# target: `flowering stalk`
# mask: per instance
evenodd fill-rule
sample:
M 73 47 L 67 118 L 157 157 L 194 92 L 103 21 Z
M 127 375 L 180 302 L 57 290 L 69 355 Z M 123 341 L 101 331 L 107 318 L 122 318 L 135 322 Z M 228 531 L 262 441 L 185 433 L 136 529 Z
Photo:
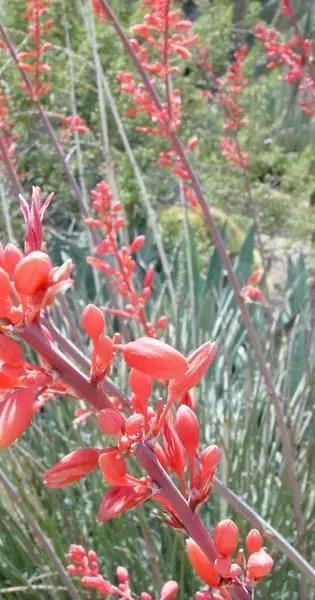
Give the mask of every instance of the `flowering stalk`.
M 196 175 L 190 164 L 184 147 L 173 130 L 169 128 L 168 135 L 173 149 L 187 172 L 191 187 L 198 202 L 213 241 L 218 250 L 219 255 L 227 274 L 246 327 L 248 332 L 248 336 L 258 364 L 261 375 L 264 381 L 267 393 L 274 408 L 288 474 L 289 485 L 291 490 L 293 507 L 298 531 L 300 531 L 303 520 L 300 502 L 299 486 L 294 466 L 294 460 L 291 441 L 283 412 L 281 399 L 276 392 L 269 369 L 266 363 L 258 337 L 249 315 L 247 307 L 241 294 L 241 290 L 230 259 L 227 253 L 222 237 L 203 194 Z M 152 101 L 158 110 L 162 111 L 163 107 L 155 89 L 152 85 L 145 68 L 142 64 L 119 23 L 109 4 L 106 0 L 99 0 L 109 21 L 113 26 L 127 53 L 133 62 Z

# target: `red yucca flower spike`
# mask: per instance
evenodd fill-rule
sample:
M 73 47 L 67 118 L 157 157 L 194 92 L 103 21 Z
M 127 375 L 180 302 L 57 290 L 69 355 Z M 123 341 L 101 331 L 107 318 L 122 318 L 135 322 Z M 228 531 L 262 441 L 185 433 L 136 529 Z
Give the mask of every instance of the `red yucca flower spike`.
M 52 488 L 61 488 L 69 485 L 76 481 L 91 471 L 97 466 L 99 456 L 101 451 L 93 448 L 84 448 L 82 449 L 78 449 L 65 456 L 56 464 L 45 472 L 43 476 L 43 481 L 46 486 Z

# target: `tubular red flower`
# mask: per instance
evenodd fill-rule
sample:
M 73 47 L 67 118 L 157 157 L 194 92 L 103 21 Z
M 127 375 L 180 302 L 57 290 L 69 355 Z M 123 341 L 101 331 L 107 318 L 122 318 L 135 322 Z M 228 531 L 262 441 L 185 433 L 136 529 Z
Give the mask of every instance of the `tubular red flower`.
M 100 522 L 105 522 L 120 515 L 124 512 L 133 508 L 144 501 L 148 499 L 152 496 L 152 491 L 146 486 L 135 486 L 137 487 L 118 486 L 112 487 L 104 496 L 100 505 L 97 517 Z
M 104 478 L 107 482 L 113 485 L 126 485 L 127 481 L 127 471 L 126 464 L 124 460 L 116 449 L 110 449 L 100 454 L 98 461 L 99 467 Z
M 214 543 L 217 551 L 224 557 L 229 557 L 235 550 L 237 546 L 239 538 L 239 533 L 237 525 L 230 519 L 226 519 L 219 522 L 216 526 L 213 533 Z
M 190 562 L 194 570 L 199 577 L 208 585 L 212 587 L 218 587 L 220 583 L 220 577 L 213 565 L 195 541 L 191 538 L 186 540 L 186 551 Z
M 0 402 L 0 447 L 5 448 L 9 446 L 17 439 L 21 436 L 30 423 L 34 413 L 34 403 L 35 395 L 33 389 L 23 389 L 23 388 L 8 392 Z
M 205 374 L 209 367 L 212 363 L 216 355 L 217 349 L 217 345 L 213 342 L 206 342 L 190 355 L 187 360 L 188 364 L 188 368 L 185 374 L 182 378 L 178 378 L 174 381 L 171 382 L 169 388 L 170 394 L 179 397 L 184 396 L 187 392 L 198 384 L 200 380 Z
M 99 308 L 93 304 L 88 304 L 83 310 L 81 316 L 81 325 L 85 332 L 90 338 L 95 339 L 99 337 L 104 332 L 105 326 L 105 320 L 103 312 Z
M 248 534 L 245 541 L 246 547 L 249 553 L 251 554 L 255 552 L 258 552 L 261 548 L 263 543 L 263 539 L 261 534 L 260 533 L 257 529 L 252 529 Z
M 113 408 L 107 408 L 97 412 L 96 417 L 98 425 L 103 433 L 110 435 L 117 435 L 121 432 L 124 421 L 122 416 L 119 411 Z
M 176 415 L 175 424 L 176 430 L 181 442 L 187 453 L 191 460 L 193 458 L 198 448 L 199 444 L 200 436 L 200 432 L 198 420 L 194 412 L 186 405 L 181 405 L 177 411 Z
M 161 341 L 147 337 L 143 337 L 120 347 L 120 350 L 124 353 L 124 358 L 129 367 L 134 368 L 151 377 L 157 379 L 167 379 L 165 380 L 175 379 L 182 376 L 188 370 L 188 364 L 184 356 L 167 344 Z
M 59 462 L 45 472 L 43 476 L 43 481 L 46 486 L 52 488 L 59 488 L 67 486 L 76 481 L 91 471 L 97 466 L 100 450 L 92 448 L 80 448 L 63 457 Z
M 170 580 L 163 585 L 160 595 L 160 600 L 173 600 L 177 595 L 179 591 L 179 586 L 177 582 L 172 580 Z

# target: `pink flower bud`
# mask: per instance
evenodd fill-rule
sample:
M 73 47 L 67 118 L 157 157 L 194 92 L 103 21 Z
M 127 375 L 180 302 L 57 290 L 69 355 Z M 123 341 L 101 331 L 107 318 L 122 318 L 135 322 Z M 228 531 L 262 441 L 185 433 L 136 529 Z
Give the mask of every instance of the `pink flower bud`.
M 173 600 L 177 595 L 179 591 L 179 586 L 177 582 L 172 580 L 170 580 L 163 585 L 160 596 L 160 600 Z
M 122 566 L 118 566 L 116 570 L 117 580 L 118 578 L 119 583 L 127 583 L 129 579 L 129 577 L 128 570 L 124 567 Z
M 191 538 L 186 540 L 186 551 L 190 562 L 194 570 L 199 577 L 208 585 L 212 587 L 218 587 L 220 583 L 220 577 L 213 565 L 195 541 Z
M 257 529 L 252 529 L 248 534 L 246 538 L 245 544 L 247 549 L 250 554 L 257 552 L 261 549 L 263 543 L 263 539 L 261 534 L 260 533 Z
M 176 430 L 179 437 L 189 457 L 193 458 L 199 445 L 200 438 L 200 434 L 199 423 L 197 418 L 194 412 L 186 405 L 181 405 L 178 410 L 176 415 L 175 424 Z
M 239 537 L 239 533 L 237 525 L 233 521 L 229 519 L 225 519 L 218 523 L 214 530 L 213 536 L 216 549 L 218 553 L 225 557 L 230 556 L 234 551 L 238 543 Z
M 260 550 L 251 554 L 248 560 L 247 565 L 248 576 L 254 580 L 258 580 L 269 574 L 273 566 L 273 560 L 269 554 L 263 549 Z
M 121 347 L 125 360 L 129 367 L 132 367 L 153 378 L 160 379 L 174 379 L 180 377 L 186 372 L 188 365 L 185 357 L 172 347 L 159 340 L 147 337 L 143 337 L 126 344 Z
M 125 461 L 121 457 L 116 449 L 110 449 L 110 450 L 103 452 L 99 457 L 98 463 L 102 474 L 105 480 L 109 483 L 113 485 L 121 485 L 125 483 L 127 472 Z
M 2 258 L 2 265 L 6 272 L 11 276 L 13 275 L 16 266 L 19 261 L 23 258 L 23 254 L 20 249 L 10 243 L 5 246 L 3 251 Z
M 122 426 L 124 421 L 122 416 L 119 411 L 112 408 L 106 408 L 96 413 L 96 418 L 98 425 L 102 432 L 108 435 L 117 435 L 121 432 Z
M 14 281 L 17 291 L 21 294 L 28 296 L 33 296 L 37 291 L 43 290 L 47 287 L 52 266 L 49 256 L 43 252 L 37 251 L 33 251 L 19 261 L 14 270 Z
M 43 481 L 46 486 L 52 488 L 57 488 L 64 487 L 73 483 L 94 469 L 97 465 L 100 452 L 99 450 L 92 448 L 80 448 L 63 457 L 59 462 L 45 472 L 43 476 Z
M 99 308 L 92 304 L 88 304 L 82 312 L 81 319 L 81 325 L 86 334 L 91 338 L 94 339 L 98 338 L 100 335 L 104 333 L 105 325 L 105 320 L 103 312 Z

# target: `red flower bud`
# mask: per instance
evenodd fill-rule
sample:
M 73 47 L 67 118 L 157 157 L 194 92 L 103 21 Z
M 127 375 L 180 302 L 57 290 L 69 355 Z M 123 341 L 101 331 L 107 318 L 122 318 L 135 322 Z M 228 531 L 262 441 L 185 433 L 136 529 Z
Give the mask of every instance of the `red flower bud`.
M 211 342 L 206 342 L 191 354 L 187 359 L 188 365 L 188 369 L 182 378 L 177 378 L 177 380 L 171 383 L 170 388 L 171 393 L 178 397 L 185 395 L 189 390 L 196 386 L 204 375 L 216 356 L 217 348 L 216 344 Z
M 19 261 L 23 258 L 23 254 L 20 249 L 10 243 L 5 246 L 3 251 L 2 258 L 2 263 L 3 267 L 7 273 L 11 276 L 13 275 L 16 266 Z
M 101 472 L 105 480 L 109 483 L 113 485 L 121 485 L 126 483 L 126 479 L 127 471 L 125 461 L 121 457 L 116 449 L 111 449 L 100 454 L 98 462 Z
M 168 317 L 164 315 L 158 319 L 158 320 L 156 324 L 156 328 L 159 329 L 164 329 L 168 327 L 169 321 Z
M 200 435 L 199 423 L 197 418 L 194 412 L 186 405 L 181 405 L 178 410 L 176 415 L 175 424 L 176 430 L 179 437 L 189 457 L 193 458 L 199 445 Z
M 179 586 L 177 582 L 172 580 L 170 580 L 164 584 L 161 591 L 160 600 L 172 600 L 175 598 L 179 591 Z
M 141 235 L 138 235 L 133 241 L 130 248 L 132 253 L 139 252 L 142 248 L 145 242 L 145 236 Z
M 217 559 L 216 559 L 214 563 L 214 566 L 216 570 L 221 577 L 226 578 L 230 577 L 230 573 L 231 563 L 230 559 L 221 557 Z
M 49 277 L 52 267 L 50 259 L 48 255 L 39 251 L 33 251 L 19 261 L 14 270 L 14 280 L 17 291 L 23 295 L 30 296 L 41 290 L 45 289 L 49 281 Z
M 220 583 L 220 577 L 213 565 L 195 541 L 191 538 L 186 540 L 186 551 L 190 562 L 197 575 L 208 585 L 212 587 L 218 587 Z
M 133 393 L 137 396 L 137 400 L 139 400 L 145 409 L 145 407 L 151 394 L 152 388 L 152 378 L 136 369 L 131 369 L 128 380 L 131 389 Z
M 128 571 L 125 567 L 121 566 L 118 566 L 116 570 L 116 575 L 119 582 L 120 583 L 127 583 L 129 579 L 129 575 Z
M 144 426 L 144 418 L 142 414 L 135 414 L 128 418 L 126 422 L 125 423 L 125 432 L 126 436 L 130 436 L 137 435 L 140 433 Z
M 59 462 L 45 472 L 43 476 L 43 481 L 46 486 L 52 488 L 57 488 L 64 487 L 73 483 L 94 469 L 97 465 L 100 452 L 99 450 L 92 448 L 80 448 L 63 457 Z
M 231 555 L 234 551 L 238 543 L 239 537 L 239 533 L 237 525 L 233 521 L 229 519 L 225 519 L 218 523 L 214 530 L 213 536 L 216 549 L 221 556 L 227 557 Z
M 30 423 L 34 412 L 34 391 L 31 389 L 17 389 L 6 394 L 4 399 L 0 400 L 0 447 L 5 448 L 12 444 L 15 440 L 21 436 Z
M 251 579 L 258 580 L 262 578 L 268 574 L 271 570 L 273 566 L 273 560 L 269 554 L 263 549 L 260 550 L 251 554 L 249 558 L 247 563 L 247 567 L 248 575 Z
M 121 432 L 122 426 L 124 421 L 122 416 L 119 411 L 112 408 L 106 408 L 96 413 L 96 418 L 98 425 L 103 433 L 107 435 L 117 435 Z
M 81 325 L 86 334 L 91 338 L 94 339 L 98 338 L 104 331 L 105 327 L 105 319 L 103 313 L 99 308 L 92 304 L 88 304 L 82 312 L 81 317 Z
M 123 352 L 125 360 L 129 366 L 138 370 L 148 375 L 153 378 L 160 379 L 174 379 L 180 377 L 186 372 L 188 365 L 185 357 L 172 347 L 159 340 L 147 337 L 143 337 L 120 347 Z
M 247 549 L 250 554 L 257 552 L 261 549 L 263 543 L 263 539 L 261 534 L 260 533 L 257 529 L 252 529 L 248 534 L 246 538 L 245 544 Z
M 208 447 L 202 451 L 200 459 L 202 468 L 203 477 L 206 479 L 213 473 L 216 467 L 220 461 L 222 456 L 222 452 L 218 446 L 213 444 Z

